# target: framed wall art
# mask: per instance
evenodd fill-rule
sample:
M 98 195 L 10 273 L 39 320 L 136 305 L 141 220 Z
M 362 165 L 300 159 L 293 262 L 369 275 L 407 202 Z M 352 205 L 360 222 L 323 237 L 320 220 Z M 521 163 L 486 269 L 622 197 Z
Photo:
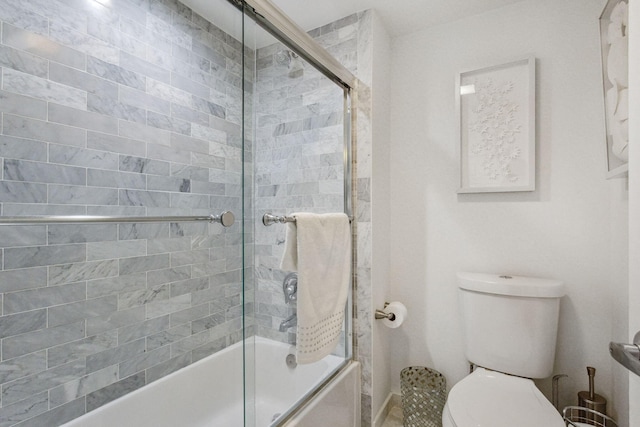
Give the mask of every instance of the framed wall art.
M 628 0 L 609 0 L 606 5 L 600 17 L 600 31 L 602 66 L 602 70 L 605 110 L 607 177 L 612 178 L 626 175 L 628 171 L 628 42 L 627 32 L 628 24 Z
M 457 119 L 460 150 L 460 186 L 458 193 L 535 191 L 535 57 L 528 57 L 520 60 L 459 73 L 456 81 Z

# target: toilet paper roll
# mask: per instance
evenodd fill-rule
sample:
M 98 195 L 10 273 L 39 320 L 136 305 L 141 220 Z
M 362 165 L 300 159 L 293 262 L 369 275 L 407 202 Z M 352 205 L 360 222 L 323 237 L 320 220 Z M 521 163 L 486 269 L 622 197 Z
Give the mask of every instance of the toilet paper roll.
M 392 302 L 383 310 L 387 313 L 394 313 L 394 320 L 386 319 L 382 320 L 384 325 L 390 328 L 396 328 L 402 325 L 405 320 L 407 316 L 407 309 L 403 303 L 397 302 Z

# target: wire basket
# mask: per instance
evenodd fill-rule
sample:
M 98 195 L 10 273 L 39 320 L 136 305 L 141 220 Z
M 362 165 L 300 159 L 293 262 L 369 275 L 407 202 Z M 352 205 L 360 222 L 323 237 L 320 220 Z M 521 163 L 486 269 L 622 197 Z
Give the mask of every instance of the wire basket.
M 594 426 L 599 427 L 616 427 L 618 426 L 616 421 L 610 417 L 592 409 L 578 406 L 569 406 L 564 408 L 562 412 L 564 421 L 567 426 L 576 427 Z
M 404 368 L 401 372 L 401 383 L 402 403 L 404 419 L 404 427 L 442 427 L 442 414 L 446 399 L 446 379 L 442 374 L 435 370 L 426 367 L 418 366 Z

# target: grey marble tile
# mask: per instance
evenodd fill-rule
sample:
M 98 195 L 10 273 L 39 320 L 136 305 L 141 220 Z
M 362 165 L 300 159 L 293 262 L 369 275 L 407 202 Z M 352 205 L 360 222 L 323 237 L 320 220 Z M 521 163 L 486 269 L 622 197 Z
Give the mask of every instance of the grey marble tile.
M 110 259 L 133 257 L 146 255 L 146 244 L 142 241 L 115 241 L 113 242 L 99 242 L 87 244 L 87 261 Z
M 151 159 L 166 161 L 178 162 L 180 163 L 189 164 L 191 159 L 191 153 L 187 151 L 177 149 L 161 145 L 149 143 L 148 146 L 147 156 Z
M 174 192 L 190 192 L 191 185 L 191 181 L 187 179 L 175 177 L 163 176 L 147 176 L 147 189 L 152 190 Z
M 210 334 L 208 330 L 194 334 L 190 335 L 190 336 L 171 344 L 171 349 L 172 355 L 176 356 L 180 355 L 187 354 L 191 357 L 191 351 L 199 347 L 208 343 L 210 338 Z
M 142 76 L 146 76 L 158 81 L 169 84 L 170 82 L 170 72 L 157 66 L 157 65 L 147 61 L 140 56 L 132 55 L 124 51 L 120 51 L 120 59 L 119 63 L 121 67 L 136 73 Z
M 80 339 L 84 337 L 85 332 L 84 321 L 73 324 L 39 330 L 15 336 L 5 338 L 2 343 L 3 356 L 3 360 L 19 357 L 33 352 L 49 348 L 55 345 Z M 3 386 L 3 403 L 5 402 L 4 397 L 5 388 Z
M 39 161 L 47 161 L 47 144 L 42 142 L 27 139 L 4 136 L 0 136 L 0 156 L 9 159 L 15 159 Z M 0 95 L 0 109 L 3 102 L 2 95 Z
M 56 83 L 46 79 L 29 74 L 7 68 L 3 68 L 2 76 L 3 78 L 3 89 L 9 92 L 28 96 L 48 102 L 52 102 L 71 107 L 83 110 L 87 108 L 87 94 L 83 91 Z
M 51 122 L 67 125 L 105 133 L 117 134 L 118 130 L 118 122 L 116 118 L 89 111 L 85 111 L 64 106 L 52 103 L 49 103 L 48 110 L 48 117 Z M 97 147 L 88 147 L 92 149 Z
M 164 223 L 160 223 L 156 224 L 152 223 L 124 223 L 118 225 L 119 229 L 119 239 L 122 240 L 148 239 L 161 238 L 170 238 L 170 224 Z
M 87 394 L 86 399 L 87 411 L 91 411 L 112 401 L 126 394 L 136 390 L 145 385 L 145 372 L 141 372 L 121 380 L 115 383 L 94 392 Z
M 170 289 L 168 285 L 155 285 L 147 287 L 149 288 L 118 293 L 118 309 L 120 310 L 143 306 L 153 301 L 165 300 L 170 297 Z
M 9 247 L 32 246 L 44 245 L 47 243 L 46 232 L 46 226 L 28 226 L 13 225 L 9 226 L 0 226 L 0 247 Z
M 12 292 L 17 291 L 45 287 L 47 286 L 47 267 L 36 267 L 17 270 L 4 271 L 0 271 L 0 293 Z
M 60 365 L 70 362 L 77 359 L 81 359 L 87 356 L 105 351 L 114 348 L 118 345 L 117 338 L 117 334 L 115 330 L 111 330 L 107 332 L 89 336 L 89 337 L 76 340 L 71 342 L 53 346 L 47 350 L 47 366 L 51 368 Z
M 94 94 L 88 94 L 87 101 L 87 110 L 96 113 L 127 121 L 141 124 L 145 124 L 146 120 L 146 110 L 127 104 L 107 98 L 106 99 Z
M 120 158 L 119 169 L 122 171 L 139 173 L 143 173 L 149 175 L 161 175 L 166 176 L 170 175 L 170 163 L 168 162 L 138 157 L 121 155 Z M 152 176 L 148 176 L 147 179 L 156 178 Z M 155 189 L 150 187 L 147 189 Z
M 120 266 L 120 274 L 123 275 L 138 273 L 144 271 L 163 269 L 169 267 L 170 258 L 168 254 L 161 254 L 157 255 L 127 258 L 119 260 Z
M 209 288 L 208 278 L 204 277 L 205 278 L 200 278 L 190 279 L 182 281 L 172 283 L 170 288 L 171 290 L 171 297 L 173 297 L 198 291 L 204 290 Z
M 3 44 L 10 46 L 16 49 L 20 50 L 79 69 L 84 69 L 86 62 L 86 56 L 77 50 L 63 45 L 46 37 L 13 26 L 6 23 L 2 27 L 3 35 Z
M 0 90 L 0 112 L 20 115 L 45 120 L 47 114 L 46 101 L 35 99 L 31 97 L 25 96 L 8 91 Z
M 98 169 L 87 169 L 87 186 L 123 188 L 134 189 L 146 189 L 146 177 L 140 174 L 124 172 L 109 171 Z
M 86 132 L 84 130 L 28 118 L 9 114 L 3 114 L 3 132 L 8 135 L 34 140 L 51 142 L 68 145 L 83 146 L 86 142 Z
M 130 54 L 141 56 L 145 56 L 145 45 L 143 42 L 120 31 L 113 22 L 106 22 L 102 20 L 90 17 L 87 23 L 87 34 L 88 34 L 106 43 L 110 46 L 120 49 L 120 56 L 123 52 L 127 52 Z
M 133 89 L 122 85 L 119 89 L 119 98 L 122 103 L 126 105 L 130 105 L 145 110 L 150 110 L 165 115 L 171 114 L 171 106 L 170 102 L 145 93 L 145 92 Z
M 119 365 L 119 373 L 120 377 L 126 377 L 145 370 L 159 364 L 167 361 L 170 357 L 170 349 L 168 345 L 160 348 L 150 350 L 141 355 L 124 362 Z
M 161 144 L 166 146 L 169 145 L 170 132 L 162 129 L 146 126 L 146 124 L 131 122 L 129 121 L 119 120 L 119 135 L 123 137 L 149 143 Z M 150 157 L 145 155 L 145 153 L 138 154 L 134 154 L 143 157 Z M 123 151 L 122 154 L 132 154 Z
M 183 120 L 156 113 L 152 111 L 147 111 L 147 125 L 153 127 L 173 132 L 180 133 L 186 135 L 190 135 L 191 131 L 191 123 Z
M 118 342 L 122 344 L 156 334 L 162 331 L 169 329 L 170 322 L 169 315 L 164 316 L 148 320 L 147 320 L 138 324 L 121 327 L 118 331 Z
M 62 286 L 58 286 L 34 289 L 9 293 L 4 295 L 4 315 L 28 311 L 65 303 L 78 301 L 85 298 L 86 289 L 84 284 L 79 283 Z
M 85 400 L 84 397 L 54 408 L 49 411 L 21 423 L 19 427 L 50 427 L 54 425 L 60 425 L 70 421 L 84 414 L 85 412 Z
M 48 199 L 49 203 L 62 204 L 89 205 L 118 205 L 118 189 L 88 187 L 59 185 L 48 185 Z
M 116 102 L 118 98 L 118 85 L 83 71 L 72 68 L 52 61 L 49 66 L 49 79 L 64 85 L 79 89 L 91 94 L 98 95 L 104 99 L 111 99 Z
M 103 316 L 117 311 L 117 297 L 113 295 L 104 297 L 57 306 L 48 308 L 48 323 L 49 327 L 53 327 L 67 324 L 93 317 Z
M 41 183 L 84 185 L 86 182 L 86 169 L 72 166 L 56 165 L 40 162 L 36 162 L 21 160 L 5 159 L 4 164 L 4 179 L 14 181 L 23 181 Z
M 190 264 L 185 266 L 177 267 L 165 269 L 150 271 L 147 274 L 148 285 L 151 286 L 160 285 L 177 281 L 184 280 L 191 278 L 191 268 Z
M 91 318 L 86 321 L 87 334 L 89 336 L 116 329 L 123 326 L 140 322 L 144 320 L 145 310 L 143 306 L 128 309 L 121 310 L 104 316 L 102 316 Z
M 209 260 L 209 249 L 197 249 L 197 250 L 178 252 L 171 253 L 171 267 L 177 267 L 185 265 L 204 263 Z
M 0 384 L 6 383 L 20 378 L 27 377 L 47 369 L 46 351 L 41 351 L 39 352 L 31 353 L 23 356 L 10 359 L 0 363 Z
M 118 381 L 118 367 L 113 365 L 69 382 L 57 387 L 53 388 L 48 392 L 52 407 L 58 406 L 103 388 Z
M 147 241 L 147 254 L 149 255 L 179 251 L 186 251 L 191 249 L 191 243 L 189 238 L 171 238 L 167 239 L 155 239 Z
M 11 336 L 29 332 L 36 330 L 43 329 L 47 326 L 47 313 L 45 309 L 41 309 L 12 315 L 0 316 L 0 338 L 5 338 Z
M 191 362 L 191 353 L 186 353 L 180 356 L 175 357 L 146 370 L 148 376 L 147 378 L 148 384 L 156 380 L 166 376 L 190 364 Z
M 119 204 L 122 206 L 143 206 L 148 208 L 155 207 L 170 207 L 170 194 L 165 192 L 132 190 L 121 190 L 119 192 Z
M 110 295 L 115 295 L 122 292 L 129 292 L 137 290 L 146 289 L 146 273 L 136 273 L 138 274 L 116 276 L 103 279 L 89 280 L 87 283 L 87 298 L 95 298 Z M 139 243 L 134 241 L 128 243 Z
M 86 256 L 85 252 L 86 250 L 85 245 L 78 244 L 66 245 L 44 246 L 5 249 L 4 254 L 4 265 L 5 269 L 12 269 L 41 266 L 52 265 L 63 263 L 70 263 L 84 261 Z
M 119 168 L 119 155 L 105 151 L 95 150 L 65 146 L 54 144 L 49 144 L 49 163 L 55 163 L 92 168 L 96 168 L 116 170 Z
M 137 356 L 145 352 L 145 339 L 138 339 L 140 340 L 130 342 L 101 352 L 89 355 L 86 358 L 86 372 L 88 373 L 97 371 L 111 365 L 122 363 L 124 361 Z
M 24 2 L 20 2 L 19 0 L 8 0 L 2 2 L 0 5 L 0 20 L 20 28 L 34 32 L 39 34 L 46 35 L 48 31 L 48 22 L 46 17 L 40 14 L 26 8 Z
M 200 194 L 176 193 L 172 193 L 171 196 L 170 206 L 173 207 L 178 208 L 199 209 L 205 211 L 209 208 L 209 196 Z
M 105 42 L 87 34 L 75 30 L 65 25 L 55 21 L 50 21 L 49 30 L 49 37 L 64 46 L 70 47 L 85 54 L 104 61 L 108 61 L 113 63 L 117 63 L 119 56 L 119 50 Z
M 156 317 L 162 316 L 183 310 L 191 306 L 191 294 L 187 294 L 164 300 L 155 300 L 147 304 L 146 309 L 146 318 L 149 319 Z
M 0 426 L 6 427 L 11 426 L 28 419 L 48 411 L 49 405 L 48 392 L 44 392 L 29 397 L 21 401 L 0 408 Z
M 87 148 L 135 156 L 144 156 L 146 151 L 146 144 L 142 141 L 129 139 L 103 133 L 93 132 L 87 132 Z
M 79 243 L 94 242 L 113 241 L 117 239 L 117 224 L 52 224 L 48 226 L 48 240 L 49 244 Z

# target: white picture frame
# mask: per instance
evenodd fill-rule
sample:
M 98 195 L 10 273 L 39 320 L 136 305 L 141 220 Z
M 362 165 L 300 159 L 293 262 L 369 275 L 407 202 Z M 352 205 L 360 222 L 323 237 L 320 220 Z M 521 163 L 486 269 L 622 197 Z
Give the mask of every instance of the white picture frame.
M 599 19 L 604 103 L 605 129 L 606 164 L 607 179 L 628 176 L 628 39 L 627 35 L 628 15 L 628 0 L 608 0 Z
M 534 191 L 536 178 L 535 87 L 535 57 L 529 56 L 513 61 L 458 73 L 456 80 L 456 93 L 457 130 L 459 144 L 460 182 L 458 193 L 477 193 Z

